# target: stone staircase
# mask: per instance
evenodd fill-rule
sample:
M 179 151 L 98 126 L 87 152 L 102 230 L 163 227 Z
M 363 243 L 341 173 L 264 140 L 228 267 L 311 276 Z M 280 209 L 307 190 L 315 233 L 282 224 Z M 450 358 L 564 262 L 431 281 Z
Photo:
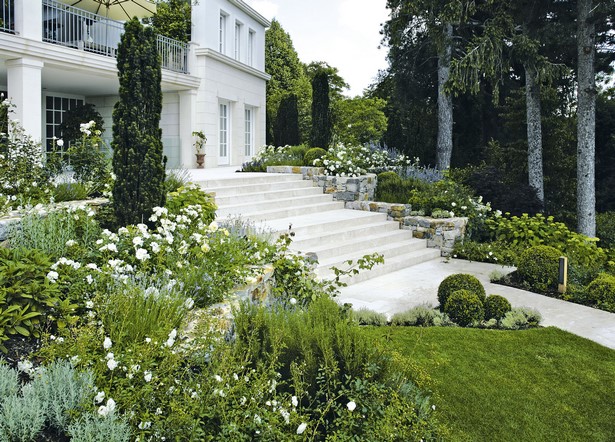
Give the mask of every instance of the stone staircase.
M 333 201 L 331 195 L 323 194 L 321 187 L 312 187 L 312 180 L 303 180 L 301 175 L 240 173 L 225 177 L 206 179 L 196 182 L 210 192 L 214 193 L 218 209 L 217 215 L 219 219 L 234 215 L 240 216 L 265 225 L 276 232 L 286 232 L 291 228 L 294 235 L 291 249 L 317 255 L 319 262 L 317 272 L 320 277 L 332 276 L 331 265 L 343 269 L 349 268 L 346 262 L 351 259 L 355 261 L 365 255 L 377 252 L 384 255 L 386 263 L 374 267 L 371 271 L 364 271 L 344 281 L 352 284 L 440 257 L 439 249 L 427 249 L 425 241 L 413 238 L 409 231 L 400 230 L 397 222 L 387 221 L 386 214 L 344 209 L 344 202 Z

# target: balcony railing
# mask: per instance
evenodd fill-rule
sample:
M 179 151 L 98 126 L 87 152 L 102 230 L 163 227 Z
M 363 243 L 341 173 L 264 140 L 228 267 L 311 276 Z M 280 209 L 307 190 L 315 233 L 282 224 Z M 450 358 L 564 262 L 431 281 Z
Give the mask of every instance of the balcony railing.
M 53 0 L 43 0 L 43 30 L 43 41 L 74 48 L 110 57 L 116 57 L 117 48 L 124 30 L 123 22 L 107 19 L 106 17 L 63 4 Z M 161 56 L 161 68 L 182 73 L 188 73 L 188 57 L 189 45 L 184 43 L 158 34 L 157 48 Z M 16 0 L 0 0 L 10 4 Z
M 13 0 L 0 0 L 2 4 L 0 6 L 1 9 L 0 14 L 0 31 L 14 33 L 14 11 Z

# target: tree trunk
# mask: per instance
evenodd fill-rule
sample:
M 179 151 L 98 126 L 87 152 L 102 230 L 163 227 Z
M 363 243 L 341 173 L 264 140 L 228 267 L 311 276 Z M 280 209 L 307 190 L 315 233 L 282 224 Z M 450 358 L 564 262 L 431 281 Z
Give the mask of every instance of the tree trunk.
M 590 16 L 593 5 L 593 0 L 578 0 L 577 7 L 577 43 L 578 63 L 577 67 L 578 83 L 577 100 L 578 98 L 577 115 L 577 200 L 578 232 L 591 237 L 595 237 L 595 224 L 596 220 L 595 207 L 595 105 L 596 95 L 594 66 L 595 46 L 595 25 Z
M 451 95 L 445 92 L 444 87 L 449 78 L 450 70 L 452 47 L 452 33 L 453 29 L 451 24 L 446 24 L 444 30 L 444 44 L 438 58 L 438 127 L 437 150 L 437 169 L 444 170 L 450 168 L 453 144 L 452 136 L 453 132 L 453 105 Z
M 536 190 L 537 197 L 544 206 L 544 188 L 543 169 L 542 146 L 541 107 L 541 90 L 540 85 L 536 80 L 536 69 L 524 65 L 525 70 L 526 84 L 526 107 L 527 129 L 528 151 L 528 167 L 529 185 Z

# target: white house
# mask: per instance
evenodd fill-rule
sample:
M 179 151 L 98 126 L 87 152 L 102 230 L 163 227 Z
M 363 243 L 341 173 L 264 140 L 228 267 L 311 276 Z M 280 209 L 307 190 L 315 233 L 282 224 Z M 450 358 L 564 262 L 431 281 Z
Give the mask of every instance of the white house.
M 185 44 L 162 36 L 158 36 L 158 47 L 162 57 L 163 109 L 161 123 L 165 153 L 168 158 L 168 167 L 196 167 L 192 131 L 203 131 L 207 137 L 206 152 L 206 167 L 239 164 L 250 158 L 258 147 L 265 144 L 266 82 L 270 77 L 265 73 L 264 52 L 265 30 L 270 23 L 242 0 L 200 0 L 192 9 L 192 42 Z M 70 6 L 58 0 L 4 0 L 0 12 L 0 88 L 16 107 L 16 117 L 33 137 L 50 147 L 52 137 L 57 136 L 64 112 L 81 103 L 93 103 L 105 119 L 105 139 L 111 140 L 112 112 L 119 88 L 116 66 L 115 53 L 123 27 L 122 23 Z

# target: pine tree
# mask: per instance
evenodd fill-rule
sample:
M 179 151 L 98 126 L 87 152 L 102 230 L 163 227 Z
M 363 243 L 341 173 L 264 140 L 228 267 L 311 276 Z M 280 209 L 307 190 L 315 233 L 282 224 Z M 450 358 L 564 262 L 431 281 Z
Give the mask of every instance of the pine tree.
M 314 77 L 312 81 L 312 126 L 311 145 L 314 147 L 328 148 L 331 140 L 331 136 L 332 124 L 330 116 L 329 81 L 328 75 L 324 72 L 319 72 Z
M 125 24 L 125 30 L 118 48 L 117 62 L 120 87 L 119 92 L 119 100 L 114 107 L 113 116 L 113 170 L 116 176 L 113 192 L 113 201 L 117 220 L 120 225 L 135 224 L 148 221 L 154 206 L 163 206 L 165 202 L 164 184 L 166 158 L 163 157 L 162 134 L 159 125 L 162 107 L 161 76 L 160 58 L 157 49 L 156 37 L 152 28 L 144 28 L 137 19 L 133 19 Z

